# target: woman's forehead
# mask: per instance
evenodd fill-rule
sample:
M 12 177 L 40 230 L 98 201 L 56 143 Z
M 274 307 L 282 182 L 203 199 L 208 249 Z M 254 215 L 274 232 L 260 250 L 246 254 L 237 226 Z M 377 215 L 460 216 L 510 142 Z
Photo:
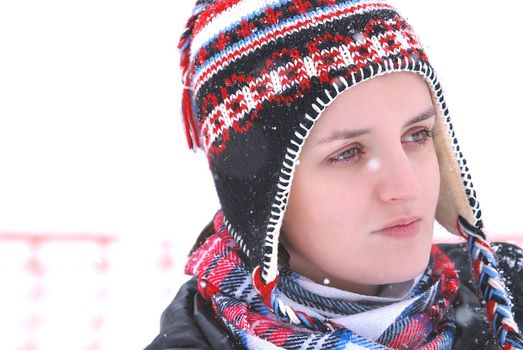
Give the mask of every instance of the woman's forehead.
M 430 118 L 435 114 L 430 91 L 423 78 L 413 73 L 401 72 L 388 74 L 370 79 L 349 89 L 338 96 L 325 110 L 312 130 L 309 137 L 313 142 L 322 144 L 345 135 L 350 135 L 354 137 L 381 126 L 388 127 L 392 122 L 400 127 L 404 127 L 418 121 Z

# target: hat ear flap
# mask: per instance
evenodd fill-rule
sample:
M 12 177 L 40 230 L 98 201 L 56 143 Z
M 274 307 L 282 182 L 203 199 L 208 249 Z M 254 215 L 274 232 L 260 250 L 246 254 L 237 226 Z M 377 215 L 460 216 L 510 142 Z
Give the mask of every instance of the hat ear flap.
M 470 179 L 465 180 L 464 177 L 470 176 L 462 170 L 458 162 L 456 152 L 453 150 L 458 147 L 456 142 L 451 140 L 451 135 L 454 136 L 450 122 L 445 123 L 445 117 L 438 102 L 433 100 L 436 112 L 434 131 L 434 143 L 439 165 L 440 175 L 440 192 L 436 212 L 436 220 L 451 233 L 459 235 L 456 224 L 459 216 L 463 217 L 470 223 L 476 223 L 474 213 L 469 201 L 465 184 L 472 186 Z M 471 187 L 470 191 L 474 192 Z

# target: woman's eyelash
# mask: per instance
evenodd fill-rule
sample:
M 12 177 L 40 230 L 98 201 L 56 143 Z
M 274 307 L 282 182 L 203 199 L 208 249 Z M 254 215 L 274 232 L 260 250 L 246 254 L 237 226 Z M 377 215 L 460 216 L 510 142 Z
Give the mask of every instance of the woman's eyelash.
M 355 146 L 344 150 L 333 157 L 332 157 L 327 160 L 331 163 L 338 163 L 342 162 L 346 163 L 351 164 L 355 162 L 364 154 L 366 149 L 363 147 L 359 146 Z M 345 159 L 339 159 L 339 158 L 344 155 L 349 155 L 349 157 Z
M 424 129 L 419 130 L 408 135 L 410 137 L 414 136 L 412 135 L 417 135 L 424 134 L 425 137 L 421 140 L 417 141 L 412 141 L 422 145 L 426 144 L 429 139 L 434 137 L 434 129 L 422 128 Z

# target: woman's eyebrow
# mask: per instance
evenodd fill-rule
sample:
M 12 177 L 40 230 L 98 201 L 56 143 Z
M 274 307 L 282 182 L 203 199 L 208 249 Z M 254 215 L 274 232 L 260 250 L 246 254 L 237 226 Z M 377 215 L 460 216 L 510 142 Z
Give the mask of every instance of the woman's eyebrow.
M 432 118 L 434 115 L 435 117 L 435 112 L 434 108 L 431 107 L 424 112 L 408 121 L 404 126 L 405 127 L 424 120 Z
M 331 135 L 325 138 L 324 138 L 318 142 L 318 145 L 320 145 L 332 142 L 337 140 L 341 140 L 350 139 L 361 135 L 368 134 L 370 131 L 367 129 L 363 129 L 361 130 L 338 130 L 336 131 Z
M 320 140 L 317 144 L 320 145 L 328 143 L 339 140 L 345 140 L 357 137 L 363 135 L 367 134 L 371 131 L 368 129 L 362 129 L 358 130 L 337 130 L 331 135 Z M 435 116 L 435 112 L 434 108 L 430 108 L 425 111 L 417 116 L 408 121 L 404 126 L 405 127 L 424 120 L 431 118 Z

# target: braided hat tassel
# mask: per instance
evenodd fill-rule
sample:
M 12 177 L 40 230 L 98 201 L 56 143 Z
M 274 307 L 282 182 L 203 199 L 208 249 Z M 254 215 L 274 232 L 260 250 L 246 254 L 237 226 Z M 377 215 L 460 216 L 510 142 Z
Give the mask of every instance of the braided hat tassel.
M 485 235 L 480 228 L 472 227 L 463 217 L 459 216 L 457 228 L 461 236 L 466 239 L 468 248 L 471 255 L 472 269 L 475 280 L 480 292 L 481 296 L 486 303 L 488 317 L 493 329 L 494 333 L 501 345 L 503 350 L 516 349 L 523 349 L 523 337 L 514 319 L 513 306 L 509 293 L 503 281 L 503 278 L 499 271 L 498 266 L 493 249 L 486 239 Z
M 281 319 L 296 325 L 302 325 L 311 330 L 326 332 L 327 331 L 332 331 L 341 327 L 328 319 L 320 319 L 309 315 L 301 311 L 298 311 L 287 305 L 280 299 L 276 297 L 275 291 L 278 280 L 278 275 L 272 282 L 264 282 L 261 273 L 261 269 L 258 265 L 253 271 L 252 276 L 253 283 L 256 290 L 261 296 L 264 303 L 271 311 Z
M 199 137 L 197 127 L 196 129 L 195 115 L 192 102 L 193 98 L 191 88 L 189 85 L 191 80 L 191 62 L 190 58 L 191 54 L 191 42 L 196 22 L 199 16 L 203 11 L 205 5 L 203 0 L 198 0 L 191 16 L 188 20 L 184 31 L 181 36 L 178 44 L 178 48 L 180 51 L 180 65 L 182 72 L 182 80 L 184 87 L 184 91 L 182 97 L 182 112 L 187 142 L 190 149 L 195 150 L 200 147 Z

